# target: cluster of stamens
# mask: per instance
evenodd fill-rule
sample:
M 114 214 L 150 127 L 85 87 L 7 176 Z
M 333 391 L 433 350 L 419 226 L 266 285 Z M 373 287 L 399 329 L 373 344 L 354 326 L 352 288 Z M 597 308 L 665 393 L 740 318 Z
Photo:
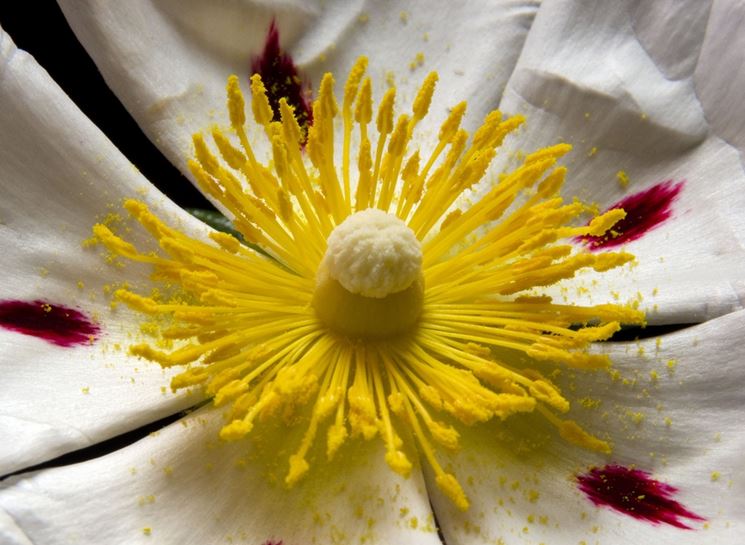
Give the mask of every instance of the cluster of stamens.
M 155 279 L 179 285 L 182 291 L 175 299 L 145 297 L 123 288 L 115 297 L 141 312 L 171 321 L 160 330 L 160 341 L 176 342 L 176 349 L 163 349 L 154 342 L 133 345 L 130 352 L 166 366 L 186 366 L 172 381 L 173 389 L 201 386 L 217 407 L 228 407 L 220 436 L 226 440 L 242 439 L 266 418 L 302 425 L 306 431 L 290 460 L 285 483 L 293 485 L 321 458 L 335 459 L 349 437 L 383 440 L 389 467 L 408 476 L 415 451 L 432 469 L 439 487 L 460 509 L 469 505 L 459 481 L 438 462 L 437 447 L 455 452 L 459 446 L 458 426 L 470 426 L 519 413 L 538 412 L 554 425 L 564 440 L 607 453 L 611 446 L 560 415 L 571 408 L 568 400 L 540 369 L 548 364 L 595 370 L 609 365 L 608 357 L 586 351 L 591 342 L 608 338 L 624 323 L 640 324 L 644 316 L 629 307 L 613 305 L 586 307 L 558 304 L 532 291 L 571 277 L 582 267 L 602 271 L 628 263 L 633 257 L 625 253 L 590 253 L 569 242 L 573 237 L 605 234 L 625 213 L 616 209 L 583 223 L 588 207 L 578 202 L 565 203 L 559 195 L 566 170 L 555 164 L 571 147 L 562 143 L 528 154 L 522 164 L 493 182 L 470 207 L 456 208 L 456 200 L 479 183 L 489 183 L 488 168 L 504 138 L 523 123 L 521 116 L 507 117 L 492 111 L 471 138 L 460 126 L 466 104 L 453 106 L 428 157 L 411 150 L 417 125 L 428 112 L 437 76 L 427 76 L 409 113 L 394 119 L 395 88 L 382 95 L 372 135 L 372 81 L 364 76 L 366 59 L 356 62 L 346 83 L 341 110 L 342 153 L 340 169 L 334 158 L 335 119 L 339 116 L 330 73 L 322 79 L 307 138 L 286 100 L 280 100 L 278 122 L 259 76 L 251 77 L 252 116 L 270 144 L 270 161 L 261 163 L 248 135 L 244 99 L 234 75 L 227 84 L 230 132 L 216 127 L 210 131 L 217 156 L 201 134 L 194 135 L 195 158 L 188 165 L 199 186 L 227 212 L 244 240 L 213 231 L 209 241 L 193 239 L 163 222 L 139 201 L 126 201 L 125 206 L 159 244 L 160 254 L 141 252 L 103 225 L 94 226 L 95 236 L 117 255 L 153 265 Z M 325 454 L 313 448 L 325 431 Z M 401 429 L 415 444 L 403 444 Z M 352 175 L 353 150 L 358 160 Z M 526 356 L 536 364 L 525 368 Z

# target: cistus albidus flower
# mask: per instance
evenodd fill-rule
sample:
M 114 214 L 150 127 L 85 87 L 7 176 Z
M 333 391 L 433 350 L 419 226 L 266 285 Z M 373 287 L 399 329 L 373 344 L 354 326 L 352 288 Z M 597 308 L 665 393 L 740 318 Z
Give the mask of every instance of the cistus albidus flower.
M 722 116 L 730 91 L 712 82 L 742 78 L 719 68 L 724 37 L 737 44 L 736 11 L 686 6 L 686 29 L 672 16 L 631 7 L 552 3 L 540 6 L 452 6 L 441 10 L 330 4 L 322 8 L 202 7 L 63 3 L 67 18 L 109 82 L 153 141 L 231 218 L 242 238 L 208 230 L 148 185 L 30 59 L 3 37 L 3 185 L 2 234 L 9 275 L 0 313 L 5 377 L 4 470 L 12 473 L 211 398 L 213 402 L 134 444 L 80 464 L 17 474 L 2 482 L 2 537 L 11 543 L 245 542 L 250 543 L 549 543 L 738 542 L 743 512 L 740 416 L 743 410 L 742 329 L 742 168 L 738 111 Z M 317 81 L 311 115 L 295 115 L 304 105 L 273 94 L 271 63 L 258 64 L 268 32 L 293 55 L 298 86 Z M 673 333 L 598 343 L 624 324 L 641 324 L 643 312 L 649 325 L 702 323 Z M 327 71 L 349 79 L 336 103 Z M 229 73 L 228 115 L 221 106 Z M 253 91 L 242 108 L 240 86 Z

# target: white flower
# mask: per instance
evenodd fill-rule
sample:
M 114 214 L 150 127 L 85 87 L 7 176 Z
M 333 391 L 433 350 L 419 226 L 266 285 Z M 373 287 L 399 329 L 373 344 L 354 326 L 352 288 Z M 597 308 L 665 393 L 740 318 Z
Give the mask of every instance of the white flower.
M 438 489 L 428 468 L 417 464 L 407 480 L 385 469 L 381 447 L 373 442 L 348 443 L 343 463 L 321 464 L 290 491 L 280 485 L 292 447 L 285 444 L 286 426 L 265 430 L 261 441 L 220 444 L 221 413 L 204 408 L 132 445 L 81 464 L 15 475 L 0 483 L 0 542 L 13 544 L 114 543 L 441 543 L 740 543 L 745 512 L 742 416 L 745 411 L 745 310 L 745 215 L 743 155 L 745 148 L 745 112 L 738 102 L 745 85 L 745 38 L 740 31 L 745 13 L 740 5 L 660 2 L 652 7 L 593 3 L 506 4 L 305 2 L 226 2 L 218 7 L 196 2 L 90 2 L 61 2 L 67 18 L 110 85 L 154 143 L 181 169 L 192 154 L 191 134 L 223 121 L 224 85 L 229 73 L 246 74 L 273 18 L 294 61 L 315 84 L 326 70 L 345 75 L 359 54 L 367 55 L 376 82 L 394 73 L 400 104 L 409 104 L 427 71 L 438 70 L 441 81 L 431 107 L 433 136 L 448 107 L 467 98 L 469 131 L 494 107 L 529 119 L 510 149 L 530 151 L 563 139 L 573 144 L 565 195 L 608 206 L 651 189 L 675 191 L 668 213 L 637 208 L 641 225 L 654 213 L 661 222 L 627 243 L 639 263 L 630 269 L 582 275 L 555 289 L 555 299 L 592 304 L 636 300 L 652 324 L 699 324 L 680 331 L 635 342 L 608 342 L 596 349 L 610 354 L 617 374 L 562 373 L 556 380 L 573 402 L 570 416 L 614 443 L 611 456 L 586 452 L 556 438 L 541 419 L 508 420 L 504 425 L 461 428 L 461 450 L 448 460 L 470 499 L 471 509 L 459 512 Z M 146 278 L 150 269 L 129 264 L 120 269 L 105 265 L 96 252 L 81 246 L 94 224 L 126 198 L 138 197 L 198 239 L 208 231 L 153 188 L 78 110 L 30 56 L 16 50 L 8 35 L 0 32 L 0 240 L 5 274 L 0 303 L 41 301 L 81 310 L 99 324 L 92 343 L 65 347 L 9 329 L 0 314 L 0 395 L 0 466 L 4 475 L 106 439 L 196 404 L 199 393 L 173 396 L 162 391 L 173 373 L 126 355 L 141 320 L 123 308 L 112 313 L 102 291 Z M 577 485 L 577 477 L 607 464 L 634 467 L 679 490 L 673 498 L 705 521 L 683 516 L 686 531 L 663 519 L 657 525 L 590 502 Z M 134 234 L 128 240 L 145 247 L 147 238 Z

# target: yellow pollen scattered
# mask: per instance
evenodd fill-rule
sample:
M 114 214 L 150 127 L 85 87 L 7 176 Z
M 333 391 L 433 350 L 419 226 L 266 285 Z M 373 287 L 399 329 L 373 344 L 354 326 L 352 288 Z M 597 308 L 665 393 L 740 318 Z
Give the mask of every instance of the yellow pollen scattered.
M 423 66 L 425 59 L 424 53 L 420 52 L 418 52 L 410 63 L 408 68 L 412 71 L 415 70 L 420 67 Z
M 115 256 L 149 265 L 167 290 L 142 295 L 125 286 L 110 289 L 115 300 L 143 314 L 143 341 L 130 344 L 129 353 L 180 370 L 169 384 L 173 390 L 200 386 L 227 418 L 219 437 L 238 441 L 270 421 L 299 430 L 299 438 L 284 465 L 284 483 L 292 487 L 319 463 L 343 464 L 343 445 L 350 441 L 381 441 L 389 468 L 406 478 L 418 459 L 432 470 L 437 485 L 458 509 L 467 510 L 470 502 L 459 480 L 441 461 L 440 451 L 458 452 L 461 427 L 533 412 L 547 421 L 561 438 L 583 448 L 609 454 L 612 446 L 561 415 L 571 410 L 571 400 L 554 382 L 561 367 L 584 370 L 609 368 L 609 356 L 587 351 L 591 343 L 609 338 L 624 324 L 644 325 L 644 314 L 627 305 L 579 306 L 554 302 L 539 291 L 588 268 L 598 273 L 631 263 L 634 256 L 621 252 L 590 253 L 572 242 L 575 237 L 605 235 L 626 213 L 616 209 L 584 222 L 589 206 L 559 197 L 567 169 L 556 164 L 572 147 L 562 143 L 525 154 L 513 170 L 492 177 L 491 164 L 505 138 L 524 123 L 524 117 L 490 112 L 471 136 L 461 125 L 467 104 L 456 104 L 442 124 L 432 150 L 421 147 L 417 125 L 428 114 L 438 77 L 429 73 L 407 113 L 396 115 L 394 86 L 384 92 L 375 113 L 365 57 L 353 64 L 340 105 L 333 94 L 334 77 L 323 76 L 306 142 L 290 104 L 280 99 L 280 121 L 275 121 L 260 75 L 252 76 L 248 105 L 236 76 L 229 77 L 226 89 L 230 127 L 213 127 L 193 136 L 194 156 L 187 164 L 204 193 L 222 204 L 243 240 L 220 232 L 198 240 L 165 223 L 143 201 L 127 200 L 124 207 L 160 247 L 157 252 L 135 248 L 117 222 L 95 224 L 93 237 Z M 401 244 L 378 244 L 386 224 L 364 221 L 336 246 L 330 237 L 346 219 L 372 209 L 401 225 Z M 378 263 L 356 259 L 355 249 L 373 243 Z M 324 256 L 331 246 L 340 258 L 330 282 Z M 267 139 L 264 143 L 249 140 L 257 126 Z M 537 501 L 538 492 L 524 488 L 527 499 Z
M 711 481 L 714 482 L 718 481 L 719 480 L 721 476 L 720 472 L 716 471 L 713 471 L 710 476 Z
M 629 178 L 626 172 L 622 170 L 617 172 L 616 177 L 620 187 L 623 189 L 627 188 L 630 182 Z
M 152 528 L 150 527 L 144 527 L 143 530 L 143 534 L 146 536 L 150 536 L 152 533 Z

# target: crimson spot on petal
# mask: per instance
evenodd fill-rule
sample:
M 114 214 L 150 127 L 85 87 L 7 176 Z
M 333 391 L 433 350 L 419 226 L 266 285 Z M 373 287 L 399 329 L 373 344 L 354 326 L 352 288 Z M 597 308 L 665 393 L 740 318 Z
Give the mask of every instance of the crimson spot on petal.
M 680 519 L 688 519 L 694 521 L 704 521 L 705 519 L 688 510 L 678 502 L 673 499 L 673 495 L 677 492 L 676 488 L 651 478 L 650 474 L 644 471 L 633 469 L 618 465 L 607 465 L 601 468 L 597 467 L 592 469 L 586 474 L 577 476 L 578 487 L 596 505 L 610 508 L 633 518 L 646 521 L 656 525 L 662 523 L 683 529 L 692 529 Z
M 100 328 L 81 312 L 61 305 L 57 305 L 41 300 L 31 302 L 10 300 L 0 302 L 0 327 L 23 334 L 37 337 L 56 345 L 66 347 L 91 343 L 99 332 Z
M 672 214 L 672 204 L 682 190 L 684 183 L 668 180 L 643 191 L 628 196 L 610 207 L 605 211 L 622 208 L 626 211 L 626 217 L 620 221 L 604 236 L 581 236 L 578 240 L 586 244 L 592 250 L 616 247 L 639 238 L 669 218 Z
M 279 31 L 275 21 L 272 21 L 268 31 L 263 51 L 260 55 L 253 58 L 251 65 L 252 74 L 258 73 L 261 77 L 267 92 L 267 97 L 274 113 L 273 120 L 280 121 L 279 100 L 284 97 L 289 105 L 293 107 L 298 123 L 307 136 L 307 129 L 312 123 L 312 112 L 309 99 L 310 93 L 309 85 L 304 84 L 291 57 L 281 50 L 279 42 Z

